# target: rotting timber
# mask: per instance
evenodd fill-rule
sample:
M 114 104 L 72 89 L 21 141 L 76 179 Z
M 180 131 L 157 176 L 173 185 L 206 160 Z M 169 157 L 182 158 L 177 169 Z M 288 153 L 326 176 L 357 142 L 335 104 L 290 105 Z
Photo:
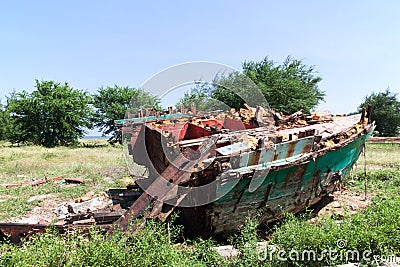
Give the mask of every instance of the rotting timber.
M 180 113 L 174 113 L 171 109 L 163 114 L 148 110 L 144 117 L 142 111 L 134 117 L 116 121 L 128 141 L 129 153 L 137 164 L 145 166 L 149 172 L 147 177 L 134 177 L 144 192 L 117 223 L 127 232 L 129 221 L 140 216 L 166 220 L 173 210 L 179 210 L 178 221 L 184 225 L 186 232 L 192 235 L 208 236 L 232 231 L 245 222 L 245 218 L 262 211 L 261 221 L 268 222 L 278 219 L 282 215 L 282 211 L 297 213 L 316 203 L 324 196 L 334 191 L 358 159 L 366 141 L 372 133 L 375 127 L 371 120 L 372 107 L 363 110 L 362 115 L 344 116 L 333 116 L 328 112 L 317 112 L 310 114 L 304 114 L 300 111 L 288 116 L 258 107 L 247 107 L 238 111 L 205 113 L 197 113 L 193 105 L 188 111 L 181 107 Z M 193 189 L 210 184 L 214 185 L 199 191 Z
M 110 189 L 107 193 L 114 204 L 120 205 L 123 210 L 113 211 L 106 210 L 73 216 L 64 222 L 52 226 L 61 233 L 74 228 L 83 228 L 94 225 L 110 233 L 117 228 L 127 232 L 136 230 L 147 217 L 166 221 L 172 212 L 178 211 L 177 222 L 184 225 L 186 233 L 193 236 L 209 236 L 234 231 L 245 222 L 246 217 L 262 212 L 261 222 L 270 222 L 279 218 L 283 211 L 297 213 L 316 203 L 326 195 L 334 191 L 358 159 L 366 141 L 372 133 L 375 127 L 371 120 L 372 107 L 363 110 L 362 115 L 344 116 L 332 116 L 328 111 L 305 114 L 301 111 L 288 116 L 260 107 L 255 108 L 247 106 L 239 111 L 233 110 L 227 112 L 217 111 L 208 113 L 196 112 L 193 104 L 188 111 L 181 107 L 178 113 L 170 108 L 166 112 L 160 113 L 153 110 L 143 110 L 133 116 L 115 122 L 120 128 L 127 144 L 130 161 L 147 169 L 146 175 L 131 173 L 136 182 L 133 190 L 123 189 Z M 28 237 L 33 234 L 43 232 L 50 225 L 7 223 L 0 223 L 0 238 L 7 236 L 14 242 L 18 242 L 21 237 Z M 139 219 L 138 223 L 130 225 L 134 219 Z

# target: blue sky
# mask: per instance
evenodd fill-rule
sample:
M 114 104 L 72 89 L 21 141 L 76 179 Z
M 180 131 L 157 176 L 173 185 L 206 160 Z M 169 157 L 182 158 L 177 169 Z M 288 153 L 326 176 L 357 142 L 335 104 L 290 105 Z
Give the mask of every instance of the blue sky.
M 326 92 L 326 103 L 320 104 L 319 109 L 329 109 L 334 113 L 347 113 L 353 111 L 366 95 L 374 91 L 383 91 L 389 86 L 392 92 L 398 93 L 400 89 L 400 5 L 398 1 L 202 1 L 83 1 L 4 1 L 0 3 L 0 97 L 4 102 L 5 96 L 13 90 L 33 90 L 36 79 L 43 80 L 68 81 L 72 87 L 94 92 L 101 86 L 118 84 L 138 87 L 154 74 L 172 65 L 193 61 L 210 61 L 228 65 L 239 69 L 244 60 L 261 60 L 266 56 L 280 64 L 289 54 L 309 65 L 314 65 L 322 79 L 320 88 Z

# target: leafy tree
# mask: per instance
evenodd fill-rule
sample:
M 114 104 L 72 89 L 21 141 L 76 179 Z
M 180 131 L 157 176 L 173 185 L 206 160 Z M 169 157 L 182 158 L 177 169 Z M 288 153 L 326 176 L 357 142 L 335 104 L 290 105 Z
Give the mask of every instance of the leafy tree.
M 261 92 L 258 86 L 250 77 L 243 73 L 234 72 L 224 76 L 219 76 L 214 79 L 214 83 L 217 87 L 211 93 L 211 97 L 219 100 L 223 102 L 228 106 L 237 110 L 244 107 L 245 102 L 249 105 L 254 107 L 260 105 L 267 108 L 269 106 L 262 91 Z
M 200 81 L 195 81 L 194 86 L 189 92 L 185 92 L 183 98 L 181 98 L 175 106 L 178 111 L 182 103 L 188 109 L 193 102 L 195 105 L 197 110 L 204 111 L 210 111 L 229 108 L 227 105 L 220 101 L 215 97 L 214 98 L 212 94 L 215 90 L 214 84 L 208 82 Z
M 203 95 L 223 102 L 228 106 L 237 109 L 243 107 L 246 99 L 247 104 L 252 105 L 261 105 L 270 107 L 279 112 L 290 114 L 302 109 L 306 112 L 308 112 L 317 106 L 319 102 L 324 100 L 325 93 L 318 88 L 318 83 L 323 79 L 317 76 L 313 66 L 307 66 L 300 60 L 287 57 L 282 65 L 277 65 L 266 57 L 262 61 L 258 62 L 249 61 L 242 64 L 243 71 L 231 73 L 228 75 L 216 77 L 213 82 L 214 87 L 201 91 Z M 195 89 L 194 91 L 186 95 L 181 100 L 182 103 L 193 97 L 192 94 L 199 94 Z M 265 98 L 268 104 L 265 103 L 258 94 L 259 90 Z
M 374 93 L 374 92 L 370 95 L 365 97 L 364 101 L 358 106 L 358 111 L 361 112 L 362 108 L 372 104 L 373 108 L 371 119 L 376 122 L 376 131 L 378 131 L 380 135 L 385 137 L 392 136 L 398 136 L 400 131 L 400 103 L 397 99 L 397 94 L 391 93 L 389 89 L 384 92 Z
M 150 108 L 154 107 L 159 110 L 159 100 L 155 97 L 139 89 L 128 87 L 129 86 L 121 87 L 116 85 L 113 87 L 102 87 L 98 89 L 97 94 L 93 95 L 93 105 L 96 110 L 92 120 L 95 127 L 98 127 L 103 134 L 103 136 L 110 135 L 109 142 L 113 143 L 122 141 L 122 136 L 120 132 L 116 131 L 119 128 L 114 125 L 114 120 L 125 118 L 126 112 L 137 113 L 140 108 Z
M 9 114 L 6 110 L 6 107 L 0 101 L 0 140 L 5 140 L 7 139 L 9 123 Z
M 307 66 L 300 60 L 294 59 L 288 56 L 282 65 L 275 65 L 274 62 L 266 58 L 260 62 L 246 62 L 243 64 L 244 74 L 254 81 L 263 93 L 270 106 L 277 111 L 289 114 L 302 109 L 306 112 L 309 112 L 318 105 L 319 102 L 324 100 L 325 93 L 318 88 L 318 83 L 323 79 L 317 76 L 313 66 Z
M 36 89 L 30 94 L 25 91 L 19 93 L 15 93 L 9 100 L 7 108 L 11 115 L 10 120 L 13 134 L 9 136 L 9 140 L 14 143 L 29 142 L 38 145 L 49 147 L 60 145 L 68 145 L 75 144 L 78 138 L 83 136 L 85 128 L 91 128 L 90 118 L 93 111 L 89 104 L 92 98 L 87 93 L 70 87 L 67 83 L 62 84 L 51 81 L 40 81 L 36 80 Z

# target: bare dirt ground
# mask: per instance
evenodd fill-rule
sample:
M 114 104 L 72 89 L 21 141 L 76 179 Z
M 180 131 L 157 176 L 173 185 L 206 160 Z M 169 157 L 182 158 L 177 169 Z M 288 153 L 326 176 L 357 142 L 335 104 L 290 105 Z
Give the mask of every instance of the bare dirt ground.
M 351 191 L 346 188 L 342 188 L 341 190 L 338 190 L 329 195 L 324 198 L 318 203 L 313 207 L 313 213 L 315 217 L 310 220 L 313 223 L 324 216 L 335 216 L 338 218 L 344 217 L 346 215 L 350 215 L 363 210 L 371 203 L 371 198 L 375 195 L 372 193 L 367 193 L 366 199 L 364 193 L 356 192 Z

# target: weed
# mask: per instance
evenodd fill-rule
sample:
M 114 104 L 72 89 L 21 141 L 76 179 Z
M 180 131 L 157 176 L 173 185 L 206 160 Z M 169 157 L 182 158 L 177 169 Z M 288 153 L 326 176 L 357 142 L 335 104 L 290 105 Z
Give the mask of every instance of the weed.
M 183 244 L 181 249 L 175 248 L 173 242 L 181 230 L 173 226 L 167 231 L 165 225 L 149 220 L 143 230 L 131 236 L 116 232 L 112 235 L 105 238 L 103 234 L 96 230 L 92 229 L 88 235 L 81 232 L 76 232 L 60 235 L 54 232 L 50 231 L 45 234 L 35 236 L 18 247 L 14 245 L 6 244 L 0 245 L 0 249 L 2 261 L 1 266 L 204 266 L 217 265 L 222 262 L 221 258 L 213 251 L 210 248 L 210 242 L 201 240 L 195 242 L 190 246 Z

